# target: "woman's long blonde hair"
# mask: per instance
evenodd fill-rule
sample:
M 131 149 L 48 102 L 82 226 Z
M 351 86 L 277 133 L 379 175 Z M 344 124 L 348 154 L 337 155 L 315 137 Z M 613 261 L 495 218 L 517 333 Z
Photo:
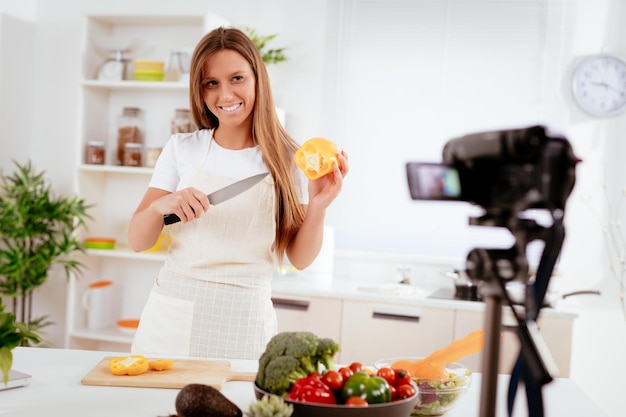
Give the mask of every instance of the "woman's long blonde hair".
M 299 145 L 283 128 L 277 116 L 268 74 L 265 65 L 259 52 L 253 43 L 245 33 L 235 28 L 220 27 L 211 31 L 200 40 L 193 53 L 190 70 L 190 105 L 194 120 L 199 129 L 216 129 L 220 121 L 210 111 L 203 101 L 203 68 L 207 59 L 215 53 L 225 49 L 236 51 L 247 60 L 256 77 L 256 99 L 252 117 L 252 137 L 255 144 L 260 146 L 264 160 L 274 181 L 277 204 L 275 250 L 279 260 L 282 261 L 286 248 L 302 224 L 305 212 L 299 202 L 292 177 L 296 169 L 293 160 L 293 156 Z

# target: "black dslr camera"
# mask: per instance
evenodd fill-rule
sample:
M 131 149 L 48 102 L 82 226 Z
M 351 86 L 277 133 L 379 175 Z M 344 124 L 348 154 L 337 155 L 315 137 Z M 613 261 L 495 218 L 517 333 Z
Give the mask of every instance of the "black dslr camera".
M 516 239 L 509 249 L 475 248 L 467 255 L 466 270 L 469 277 L 482 282 L 481 294 L 486 301 L 485 347 L 483 354 L 483 372 L 480 417 L 495 416 L 495 397 L 503 299 L 507 302 L 517 320 L 517 332 L 521 345 L 521 352 L 512 375 L 509 393 L 516 392 L 518 377 L 528 382 L 529 416 L 543 416 L 542 404 L 529 399 L 541 399 L 541 386 L 549 382 L 558 371 L 547 349 L 536 324 L 557 257 L 561 249 L 565 234 L 563 221 L 565 204 L 574 186 L 576 158 L 568 141 L 562 137 L 548 135 L 541 125 L 525 128 L 471 134 L 448 141 L 443 149 L 443 164 L 409 162 L 406 166 L 410 195 L 413 200 L 460 200 L 481 206 L 485 212 L 481 217 L 470 219 L 470 224 L 477 225 L 507 227 Z M 534 282 L 530 282 L 528 263 L 525 252 L 527 244 L 534 240 L 543 240 L 545 244 Z M 512 279 L 526 283 L 526 298 L 524 315 L 516 313 L 505 284 Z M 548 228 L 520 215 L 527 209 L 544 209 L 551 215 L 552 223 Z
M 443 164 L 411 162 L 406 164 L 410 195 L 413 200 L 456 200 L 465 201 L 481 206 L 490 214 L 509 214 L 531 208 L 563 208 L 575 182 L 575 167 L 577 160 L 568 141 L 564 137 L 548 136 L 543 126 L 533 126 L 528 128 L 477 133 L 453 139 L 447 142 L 443 149 Z

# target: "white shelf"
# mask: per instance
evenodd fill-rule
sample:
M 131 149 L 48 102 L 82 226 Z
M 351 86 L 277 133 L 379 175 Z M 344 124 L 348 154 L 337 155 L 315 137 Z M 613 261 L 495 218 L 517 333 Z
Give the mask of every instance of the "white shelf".
M 86 252 L 89 255 L 107 258 L 128 259 L 163 262 L 165 260 L 166 252 L 162 251 L 148 252 L 137 252 L 133 251 L 128 247 L 118 245 L 118 247 L 114 249 L 87 249 Z
M 80 338 L 84 339 L 101 341 L 106 342 L 132 344 L 132 335 L 124 333 L 116 328 L 111 328 L 98 331 L 80 330 L 75 330 L 70 333 L 70 337 L 75 338 Z
M 161 90 L 165 91 L 169 90 L 182 91 L 188 90 L 188 83 L 182 82 L 160 81 L 162 82 L 150 81 L 112 81 L 90 80 L 84 80 L 81 84 L 85 87 L 95 89 L 125 91 L 157 91 Z
M 107 165 L 102 165 L 80 164 L 79 170 L 86 172 L 98 172 L 105 173 L 126 174 L 130 174 L 151 175 L 154 169 L 147 167 L 131 167 L 127 166 Z
M 209 14 L 207 16 L 182 14 L 154 15 L 145 14 L 141 15 L 127 14 L 129 15 L 93 15 L 89 16 L 90 20 L 104 24 L 114 26 L 171 26 L 186 25 L 203 27 L 205 20 L 213 15 Z

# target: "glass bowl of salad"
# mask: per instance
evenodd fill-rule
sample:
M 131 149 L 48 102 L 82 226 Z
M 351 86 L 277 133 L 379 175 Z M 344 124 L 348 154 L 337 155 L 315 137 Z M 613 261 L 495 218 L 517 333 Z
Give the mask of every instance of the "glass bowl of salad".
M 458 401 L 464 394 L 470 386 L 472 378 L 472 372 L 469 367 L 459 363 L 449 363 L 444 365 L 444 370 L 446 375 L 438 378 L 420 378 L 419 375 L 411 375 L 414 382 L 418 387 L 418 399 L 411 413 L 411 416 L 435 416 L 442 415 L 456 406 Z M 408 361 L 415 362 L 423 358 L 415 357 L 395 357 L 377 360 L 374 365 L 376 369 L 388 367 L 397 368 L 402 368 L 402 366 L 393 366 L 400 361 Z

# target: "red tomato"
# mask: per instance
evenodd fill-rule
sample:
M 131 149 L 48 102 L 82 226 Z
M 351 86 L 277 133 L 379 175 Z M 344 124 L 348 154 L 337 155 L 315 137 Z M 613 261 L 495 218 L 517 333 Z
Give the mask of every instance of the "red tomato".
M 338 371 L 341 375 L 343 379 L 343 381 L 345 381 L 353 374 L 352 370 L 348 367 L 343 367 L 338 370 Z
M 350 406 L 368 406 L 368 404 L 366 400 L 360 397 L 356 396 L 351 396 L 353 397 L 350 397 L 346 400 L 345 405 Z
M 364 371 L 364 368 L 362 363 L 358 362 L 354 362 L 350 364 L 349 367 L 352 371 L 354 373 L 361 371 Z
M 324 373 L 322 377 L 322 381 L 331 389 L 335 391 L 341 389 L 343 385 L 344 380 L 342 376 L 338 371 L 333 370 L 329 370 Z
M 398 386 L 411 383 L 411 376 L 409 372 L 403 369 L 395 369 L 396 378 L 394 384 L 396 386 Z
M 394 385 L 390 385 L 389 387 L 392 400 L 395 400 L 396 396 L 396 387 Z
M 391 386 L 395 384 L 396 374 L 394 369 L 387 367 L 383 368 L 381 368 L 377 371 L 376 375 L 385 379 L 389 384 Z
M 400 400 L 408 398 L 413 396 L 416 394 L 416 390 L 414 386 L 411 384 L 403 384 L 397 386 L 395 392 L 395 397 L 391 397 L 395 400 Z

